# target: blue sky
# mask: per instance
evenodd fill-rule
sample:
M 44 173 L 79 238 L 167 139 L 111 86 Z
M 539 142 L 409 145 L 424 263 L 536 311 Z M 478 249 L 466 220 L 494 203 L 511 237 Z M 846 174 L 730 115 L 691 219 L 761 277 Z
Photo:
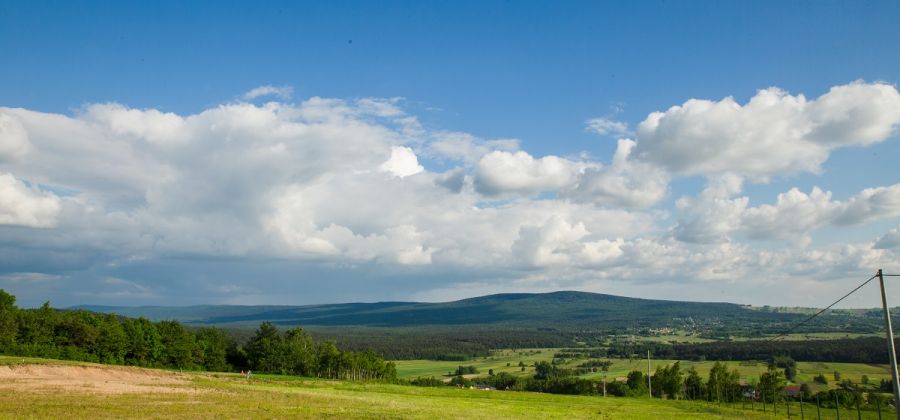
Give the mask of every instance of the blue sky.
M 16 293 L 23 304 L 57 303 L 307 303 L 394 299 L 441 300 L 494 292 L 575 289 L 664 298 L 807 305 L 821 304 L 842 289 L 842 280 L 866 275 L 870 264 L 896 265 L 897 247 L 888 247 L 898 227 L 900 151 L 892 92 L 900 77 L 900 6 L 895 2 L 478 2 L 265 2 L 156 2 L 152 3 L 3 2 L 0 11 L 0 113 L 6 108 L 6 131 L 0 130 L 0 176 L 6 176 L 7 199 L 0 199 L 0 247 L 8 251 L 0 263 L 0 286 Z M 741 106 L 769 87 L 781 88 L 784 105 L 801 94 L 810 103 L 840 86 L 848 105 L 813 105 L 788 118 L 788 110 L 681 119 L 677 129 L 640 132 L 637 127 L 651 115 L 696 99 L 716 102 L 731 97 Z M 785 125 L 796 131 L 818 125 L 863 137 L 836 144 L 829 136 L 788 138 L 790 132 L 758 130 L 750 143 L 798 141 L 802 145 L 771 152 L 772 167 L 740 166 L 730 174 L 706 160 L 678 163 L 663 153 L 695 132 L 731 134 L 698 139 L 697 150 L 714 146 L 721 161 L 746 153 L 765 161 L 767 147 L 738 146 L 745 130 L 727 131 L 742 121 L 753 127 Z M 232 134 L 215 131 L 229 122 L 250 120 L 267 111 L 291 129 L 328 121 L 321 137 L 281 137 L 285 127 L 254 126 L 244 148 L 222 145 Z M 796 187 L 810 203 L 814 186 L 832 193 L 815 207 L 759 209 Z M 477 228 L 477 222 L 497 226 L 497 242 L 483 250 L 451 234 Z M 621 137 L 637 143 L 628 163 L 616 168 L 612 163 Z M 431 188 L 456 176 L 463 186 L 458 197 L 440 196 Z M 228 170 L 261 150 L 282 150 L 252 166 Z M 717 181 L 740 185 L 714 197 L 702 191 Z M 343 177 L 378 170 L 390 175 L 378 182 Z M 386 202 L 354 202 L 345 196 L 363 190 Z M 587 122 L 600 120 L 626 128 L 599 133 Z M 462 208 L 493 209 L 508 226 Z M 769 294 L 759 285 L 796 287 L 796 294 Z M 285 89 L 278 95 L 246 95 L 262 85 Z M 783 157 L 792 152 L 820 160 L 807 166 Z M 613 253 L 598 260 L 584 256 L 599 247 Z M 865 210 L 848 209 L 852 198 L 870 203 Z M 190 143 L 165 150 L 160 138 Z M 461 209 L 440 218 L 431 213 L 456 205 Z M 871 99 L 880 86 L 888 90 L 885 102 Z M 298 169 L 308 167 L 325 177 L 317 179 Z M 442 206 L 424 209 L 423 196 Z M 786 225 L 793 216 L 814 221 Z M 851 121 L 835 120 L 842 109 Z

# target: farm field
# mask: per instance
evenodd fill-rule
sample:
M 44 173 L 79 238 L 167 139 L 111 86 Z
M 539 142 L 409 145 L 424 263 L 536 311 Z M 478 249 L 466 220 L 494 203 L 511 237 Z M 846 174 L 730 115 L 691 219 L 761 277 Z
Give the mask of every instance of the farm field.
M 458 418 L 599 418 L 633 419 L 662 418 L 774 418 L 770 415 L 699 403 L 631 398 L 571 396 L 518 392 L 483 391 L 451 388 L 429 388 L 371 383 L 346 382 L 293 377 L 260 375 L 249 380 L 236 374 L 190 373 L 0 356 L 0 418 L 135 418 L 156 417 L 224 418 L 285 417 L 314 418 L 442 418 L 451 415 Z M 111 381 L 116 386 L 103 386 Z
M 820 340 L 843 339 L 867 337 L 876 337 L 881 338 L 885 335 L 881 333 L 864 333 L 842 332 L 810 332 L 808 333 L 794 333 L 783 335 L 782 339 L 786 341 L 795 340 Z M 731 337 L 732 340 L 737 341 L 743 341 L 766 340 L 770 339 L 772 335 L 762 337 Z
M 514 375 L 534 375 L 534 362 L 552 360 L 554 354 L 561 350 L 557 348 L 534 349 L 498 350 L 492 356 L 463 361 L 395 360 L 399 377 L 408 379 L 419 377 L 441 377 L 456 369 L 459 365 L 476 367 L 480 375 L 487 375 L 492 368 L 494 373 L 507 372 Z M 847 379 L 859 384 L 864 374 L 873 382 L 890 378 L 889 366 L 885 365 L 854 363 L 814 362 L 797 362 L 798 371 L 797 382 L 801 383 L 806 382 L 811 383 L 814 376 L 821 374 L 827 378 L 831 387 L 835 386 L 834 371 L 839 372 L 842 380 Z M 613 362 L 607 374 L 608 379 L 625 376 L 632 370 L 647 371 L 647 359 L 614 359 L 606 359 Z M 726 362 L 729 370 L 736 369 L 740 372 L 741 378 L 752 382 L 766 370 L 766 362 L 735 362 Z M 681 364 L 683 371 L 693 367 L 705 378 L 715 361 L 689 361 L 681 360 Z M 574 368 L 588 359 L 566 359 L 566 363 L 558 366 Z M 657 366 L 664 366 L 673 363 L 677 360 L 651 360 L 651 370 L 655 370 Z M 594 372 L 581 376 L 587 378 L 600 378 L 601 372 Z M 519 365 L 519 361 L 526 365 L 524 372 Z
M 644 335 L 621 336 L 617 339 L 631 342 L 683 343 L 706 343 L 719 341 L 718 339 L 702 337 L 683 330 L 677 330 L 669 334 L 655 335 Z M 793 340 L 822 340 L 845 339 L 868 337 L 882 337 L 885 335 L 878 333 L 831 332 L 807 332 L 805 333 L 794 333 L 783 335 L 782 339 L 786 341 Z M 748 341 L 767 340 L 774 337 L 774 333 L 762 336 L 755 337 L 741 336 L 730 336 L 729 339 L 733 341 Z

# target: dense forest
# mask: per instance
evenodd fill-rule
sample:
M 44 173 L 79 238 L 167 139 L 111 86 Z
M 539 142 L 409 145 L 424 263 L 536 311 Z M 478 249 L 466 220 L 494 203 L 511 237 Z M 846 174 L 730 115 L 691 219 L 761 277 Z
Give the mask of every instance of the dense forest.
M 626 342 L 609 341 L 604 339 L 588 340 L 586 334 L 547 329 L 537 330 L 462 327 L 456 328 L 436 327 L 432 328 L 411 328 L 377 329 L 371 328 L 311 329 L 310 333 L 319 341 L 335 340 L 341 350 L 358 351 L 371 350 L 391 360 L 416 359 L 462 361 L 490 355 L 492 350 L 507 348 L 563 348 L 557 356 L 567 358 L 623 358 L 642 357 L 649 350 L 655 358 L 689 360 L 718 360 L 725 361 L 766 360 L 775 355 L 787 355 L 798 361 L 865 363 L 888 363 L 887 347 L 883 337 L 869 337 L 807 340 L 774 340 L 759 339 L 740 341 L 726 340 L 702 343 Z
M 272 323 L 264 322 L 246 342 L 241 344 L 221 329 L 214 327 L 188 328 L 176 321 L 162 321 L 152 322 L 143 318 L 130 318 L 109 314 L 100 314 L 82 310 L 55 310 L 47 304 L 36 310 L 18 309 L 15 304 L 15 297 L 0 289 L 0 353 L 10 355 L 40 357 L 112 364 L 213 371 L 231 371 L 247 369 L 259 372 L 347 379 L 376 379 L 393 380 L 397 378 L 394 365 L 372 352 L 340 351 L 333 341 L 315 342 L 309 333 L 298 327 L 281 333 Z
M 421 359 L 436 360 L 461 361 L 477 357 L 489 356 L 492 350 L 504 348 L 543 348 L 571 346 L 576 338 L 576 334 L 546 329 L 541 330 L 517 328 L 477 327 L 455 327 L 438 326 L 427 328 L 422 327 L 408 328 L 315 328 L 308 329 L 315 339 L 323 341 L 335 340 L 340 349 L 352 351 L 360 351 L 371 350 L 391 360 Z

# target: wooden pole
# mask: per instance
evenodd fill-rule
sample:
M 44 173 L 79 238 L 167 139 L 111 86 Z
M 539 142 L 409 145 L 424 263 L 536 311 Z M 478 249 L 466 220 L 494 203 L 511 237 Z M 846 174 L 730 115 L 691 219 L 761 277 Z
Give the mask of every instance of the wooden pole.
M 836 390 L 834 394 L 835 395 L 836 411 L 836 419 L 839 420 L 840 420 L 840 413 L 839 408 L 840 410 L 839 404 L 838 395 Z
M 801 420 L 805 420 L 803 405 L 803 394 L 801 391 L 800 398 L 800 404 Z
M 648 382 L 648 392 L 651 398 L 652 398 L 652 392 L 651 371 L 650 352 L 649 348 L 647 352 L 648 370 L 647 378 Z
M 818 392 L 817 391 L 816 398 L 817 417 L 817 420 L 821 420 L 819 396 Z

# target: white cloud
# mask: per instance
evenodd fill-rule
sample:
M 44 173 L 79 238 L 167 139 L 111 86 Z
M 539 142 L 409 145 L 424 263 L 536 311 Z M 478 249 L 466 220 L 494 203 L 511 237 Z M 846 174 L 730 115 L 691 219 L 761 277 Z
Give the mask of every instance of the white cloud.
M 785 193 L 779 194 L 775 204 L 749 208 L 743 216 L 743 227 L 752 237 L 775 238 L 783 238 L 795 235 L 804 235 L 816 228 L 825 224 L 840 225 L 854 225 L 885 218 L 900 216 L 900 183 L 887 187 L 868 188 L 844 202 L 830 200 L 833 193 L 814 187 L 808 195 L 795 188 Z
M 900 248 L 900 228 L 892 229 L 882 236 L 877 240 L 874 247 L 877 249 L 887 249 Z
M 857 195 L 849 199 L 846 203 L 841 206 L 839 214 L 835 218 L 834 223 L 841 225 L 850 225 L 862 223 L 881 218 L 900 216 L 900 183 L 885 187 L 869 188 L 862 191 Z
M 398 107 L 398 103 L 403 99 L 398 97 L 386 99 L 382 98 L 363 98 L 356 101 L 356 106 L 359 108 L 360 112 L 380 117 L 402 117 L 406 114 Z
M 625 241 L 621 238 L 617 238 L 613 240 L 603 239 L 587 242 L 585 242 L 581 251 L 581 263 L 590 266 L 602 266 L 616 261 L 624 255 L 624 249 Z
M 14 116 L 4 113 L 0 113 L 0 162 L 9 161 L 21 158 L 29 152 L 31 148 L 27 133 L 21 123 Z
M 750 198 L 745 196 L 733 198 L 731 196 L 740 192 L 739 186 L 721 189 L 714 193 L 719 188 L 712 184 L 696 198 L 682 197 L 676 203 L 685 215 L 674 228 L 674 234 L 678 239 L 689 242 L 710 243 L 730 240 L 733 233 L 740 232 L 754 239 L 788 239 L 803 243 L 809 243 L 809 232 L 826 225 L 846 226 L 865 223 L 875 220 L 900 216 L 900 183 L 891 186 L 866 189 L 844 202 L 832 200 L 832 193 L 814 186 L 809 194 L 794 188 L 778 195 L 774 204 L 764 204 L 754 207 L 748 206 Z
M 653 206 L 668 195 L 668 187 L 669 177 L 666 172 L 653 165 L 630 159 L 635 142 L 627 139 L 620 139 L 611 165 L 606 167 L 598 165 L 588 166 L 579 174 L 576 184 L 564 192 L 564 196 L 581 201 L 610 206 L 632 208 L 644 208 Z
M 832 87 L 829 92 L 810 102 L 806 115 L 809 119 L 811 131 L 806 137 L 812 141 L 832 147 L 856 145 L 866 145 L 881 142 L 896 132 L 900 119 L 900 95 L 895 86 L 883 83 L 871 83 L 855 82 L 850 84 Z
M 527 225 L 520 228 L 518 237 L 512 246 L 513 253 L 531 265 L 538 266 L 569 263 L 575 252 L 581 246 L 580 240 L 589 234 L 583 223 L 571 224 L 559 216 L 554 216 L 539 226 Z
M 164 113 L 154 109 L 141 110 L 128 108 L 119 104 L 109 103 L 107 104 L 97 104 L 87 107 L 85 117 L 105 126 L 116 135 L 138 137 L 152 143 L 162 143 L 181 140 L 186 134 L 184 128 L 186 123 L 183 118 L 173 113 Z
M 708 177 L 705 189 L 696 197 L 682 197 L 676 200 L 676 208 L 680 210 L 682 214 L 672 232 L 675 238 L 682 241 L 694 243 L 717 243 L 729 241 L 729 234 L 740 227 L 741 217 L 750 201 L 748 197 L 731 198 L 742 191 L 743 184 L 741 178 L 733 174 L 727 173 L 717 176 Z
M 381 170 L 402 178 L 413 175 L 424 171 L 424 167 L 419 164 L 415 153 L 409 147 L 392 147 L 391 152 L 391 157 L 380 166 Z
M 0 283 L 39 283 L 63 279 L 62 276 L 43 273 L 31 272 L 14 272 L 12 273 L 4 274 L 0 275 Z
M 794 237 L 803 240 L 807 233 L 832 219 L 841 204 L 831 201 L 831 192 L 823 191 L 815 186 L 809 194 L 804 193 L 795 188 L 783 193 L 779 194 L 774 205 L 767 204 L 756 207 L 748 208 L 741 218 L 742 226 L 749 236 L 759 238 L 772 238 L 787 239 Z
M 12 225 L 39 228 L 46 228 L 55 226 L 57 222 L 57 217 L 60 211 L 60 199 L 51 193 L 42 191 L 34 187 L 29 187 L 10 174 L 0 174 L 0 225 Z
M 740 227 L 741 217 L 745 210 L 749 201 L 747 197 L 730 198 L 724 197 L 703 197 L 699 199 L 692 199 L 683 197 L 676 202 L 676 206 L 687 215 L 679 221 L 673 229 L 673 236 L 682 241 L 696 243 L 718 243 L 728 241 L 731 233 Z
M 653 165 L 634 160 L 630 158 L 635 141 L 621 138 L 611 164 L 607 166 L 592 161 L 575 161 L 552 155 L 536 158 L 523 151 L 515 152 L 493 151 L 483 156 L 476 165 L 473 184 L 478 192 L 489 197 L 503 197 L 514 195 L 529 197 L 542 192 L 552 192 L 566 198 L 602 206 L 633 208 L 651 207 L 667 196 L 669 177 L 666 172 Z
M 481 193 L 488 196 L 501 196 L 507 194 L 516 194 L 526 196 L 531 196 L 546 191 L 553 191 L 573 185 L 577 176 L 587 165 L 555 156 L 547 156 L 536 159 L 527 153 L 521 151 L 513 153 L 500 151 L 494 151 L 481 158 L 477 164 L 474 181 L 476 189 Z
M 717 101 L 693 99 L 665 111 L 652 113 L 638 126 L 635 156 L 679 174 L 715 174 L 728 172 L 763 180 L 773 175 L 819 171 L 833 149 L 844 146 L 867 145 L 883 141 L 895 132 L 900 122 L 900 96 L 895 87 L 885 84 L 857 82 L 833 88 L 815 100 L 808 100 L 802 95 L 793 96 L 777 88 L 762 89 L 743 106 L 730 97 Z
M 471 164 L 476 162 L 485 155 L 493 151 L 515 152 L 519 150 L 519 140 L 515 139 L 506 139 L 484 140 L 479 139 L 467 133 L 453 132 L 443 132 L 437 134 L 434 139 L 429 144 L 429 153 L 436 157 L 459 161 Z
M 0 174 L 0 240 L 0 273 L 76 273 L 68 283 L 119 277 L 98 267 L 156 267 L 170 261 L 187 261 L 211 268 L 220 260 L 250 268 L 225 272 L 220 280 L 231 288 L 252 285 L 241 277 L 259 270 L 258 260 L 291 271 L 316 267 L 315 279 L 353 268 L 354 278 L 397 279 L 422 290 L 455 290 L 455 278 L 482 285 L 478 290 L 549 290 L 557 288 L 599 288 L 667 282 L 689 285 L 740 282 L 745 278 L 782 279 L 780 270 L 832 278 L 891 260 L 900 250 L 892 245 L 893 231 L 869 243 L 841 245 L 745 241 L 748 237 L 766 239 L 805 237 L 819 227 L 854 225 L 898 216 L 900 184 L 869 189 L 839 201 L 824 189 L 790 190 L 775 198 L 743 196 L 744 176 L 772 176 L 771 167 L 749 170 L 738 160 L 709 171 L 709 161 L 688 159 L 685 168 L 706 168 L 707 186 L 698 196 L 678 198 L 673 218 L 667 207 L 651 208 L 669 198 L 670 178 L 689 172 L 652 154 L 668 145 L 642 146 L 643 138 L 621 140 L 609 164 L 580 157 L 532 156 L 515 140 L 485 140 L 469 134 L 429 130 L 404 111 L 398 98 L 349 100 L 311 98 L 298 104 L 234 102 L 185 115 L 113 104 L 89 105 L 73 116 L 0 107 Z M 758 94 L 755 102 L 773 100 L 777 105 L 754 104 L 727 111 L 725 120 L 710 119 L 703 107 L 684 106 L 697 114 L 696 136 L 707 132 L 707 123 L 723 128 L 731 115 L 762 114 L 786 128 L 793 100 L 814 127 L 827 127 L 838 120 L 821 110 L 838 106 L 824 103 L 814 111 L 796 97 L 771 92 Z M 846 120 L 828 131 L 858 131 L 859 145 L 881 139 L 889 118 L 836 95 L 834 100 L 873 118 L 874 130 Z M 155 280 L 129 280 L 146 291 L 124 283 L 94 282 L 125 299 L 164 293 L 152 283 L 169 275 L 146 276 Z M 819 132 L 814 143 L 811 130 L 793 140 L 830 152 L 839 142 Z M 754 140 L 793 130 L 756 128 Z M 714 156 L 731 156 L 732 138 Z M 694 135 L 683 125 L 665 132 Z M 875 86 L 889 104 L 892 90 Z M 687 142 L 702 156 L 702 142 Z M 735 106 L 710 102 L 708 108 Z
M 597 118 L 593 118 L 586 121 L 586 129 L 599 135 L 604 136 L 608 135 L 619 136 L 624 136 L 629 134 L 629 131 L 627 123 L 604 117 L 599 117 Z
M 250 90 L 243 95 L 243 99 L 250 100 L 266 96 L 275 96 L 284 100 L 290 99 L 293 93 L 293 88 L 290 86 L 281 86 L 263 85 Z

